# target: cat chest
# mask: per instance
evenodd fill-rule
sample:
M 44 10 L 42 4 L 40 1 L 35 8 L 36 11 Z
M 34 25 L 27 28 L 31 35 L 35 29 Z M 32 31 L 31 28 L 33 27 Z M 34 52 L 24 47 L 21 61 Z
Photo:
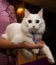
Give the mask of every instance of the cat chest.
M 33 38 L 32 38 L 35 43 L 39 40 L 42 39 L 42 35 L 34 34 L 32 34 Z

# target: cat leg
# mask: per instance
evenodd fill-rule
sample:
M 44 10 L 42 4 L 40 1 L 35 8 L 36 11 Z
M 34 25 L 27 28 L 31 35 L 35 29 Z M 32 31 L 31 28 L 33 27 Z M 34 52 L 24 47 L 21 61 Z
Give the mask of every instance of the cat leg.
M 33 54 L 38 54 L 40 49 L 33 49 L 31 50 L 35 53 Z
M 55 61 L 51 52 L 49 48 L 45 43 L 43 47 L 41 50 L 46 56 L 47 57 L 49 62 L 52 64 L 56 63 L 55 62 Z
M 33 55 L 33 53 L 32 53 L 26 49 L 22 49 L 21 51 L 24 57 L 24 58 L 28 59 L 32 59 Z
M 26 59 L 31 59 L 33 57 L 33 53 L 26 49 L 23 49 L 21 50 L 23 55 Z M 32 43 L 34 43 L 31 38 L 25 37 L 24 36 L 24 41 Z

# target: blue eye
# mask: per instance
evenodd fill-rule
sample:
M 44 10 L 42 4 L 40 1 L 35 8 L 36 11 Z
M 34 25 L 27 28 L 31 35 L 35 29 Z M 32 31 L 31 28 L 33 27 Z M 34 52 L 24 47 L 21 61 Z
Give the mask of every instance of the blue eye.
M 39 20 L 36 20 L 36 23 L 39 23 Z
M 32 23 L 32 21 L 30 20 L 28 20 L 28 23 Z

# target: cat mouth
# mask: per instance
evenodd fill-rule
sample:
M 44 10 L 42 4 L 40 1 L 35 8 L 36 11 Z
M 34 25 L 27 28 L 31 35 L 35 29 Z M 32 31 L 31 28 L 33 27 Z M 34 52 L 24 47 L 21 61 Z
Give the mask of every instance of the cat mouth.
M 31 33 L 36 34 L 37 33 L 37 29 L 36 28 L 32 28 L 28 31 Z

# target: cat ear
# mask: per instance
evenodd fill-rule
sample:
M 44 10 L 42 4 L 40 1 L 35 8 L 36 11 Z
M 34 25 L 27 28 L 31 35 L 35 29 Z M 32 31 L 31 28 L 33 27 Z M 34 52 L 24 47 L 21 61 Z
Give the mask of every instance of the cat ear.
M 26 8 L 25 11 L 25 17 L 27 17 L 30 13 Z
M 43 7 L 38 13 L 39 16 L 42 17 L 43 17 Z

